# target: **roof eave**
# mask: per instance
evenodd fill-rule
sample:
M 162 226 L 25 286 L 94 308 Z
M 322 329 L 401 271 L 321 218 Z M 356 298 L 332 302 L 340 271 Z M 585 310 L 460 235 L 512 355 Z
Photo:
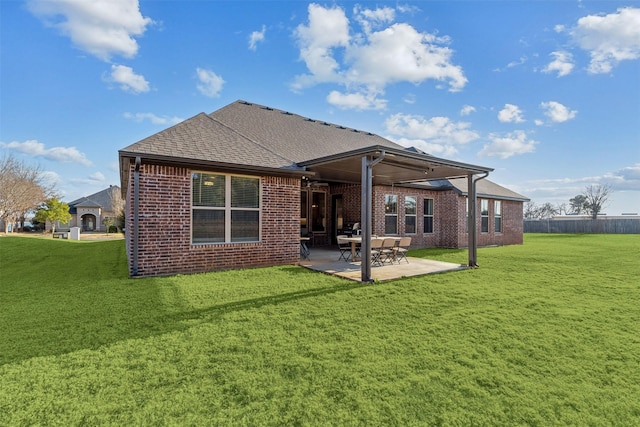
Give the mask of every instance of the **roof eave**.
M 277 176 L 294 177 L 313 176 L 314 174 L 303 167 L 283 168 L 277 168 L 211 161 L 199 159 L 184 158 L 145 153 L 140 153 L 120 150 L 119 155 L 121 164 L 121 182 L 125 177 L 122 173 L 128 173 L 128 168 L 124 167 L 127 163 L 132 163 L 136 157 L 140 157 L 143 163 L 147 162 L 156 164 L 176 166 L 194 169 L 214 170 L 228 172 Z
M 378 155 L 384 151 L 386 156 L 395 156 L 403 158 L 427 162 L 434 165 L 462 169 L 474 174 L 479 173 L 489 173 L 495 169 L 482 166 L 453 161 L 419 153 L 410 152 L 403 149 L 399 149 L 378 145 L 372 146 L 331 155 L 298 163 L 298 165 L 305 167 L 312 166 L 316 166 L 349 158 L 368 155 Z

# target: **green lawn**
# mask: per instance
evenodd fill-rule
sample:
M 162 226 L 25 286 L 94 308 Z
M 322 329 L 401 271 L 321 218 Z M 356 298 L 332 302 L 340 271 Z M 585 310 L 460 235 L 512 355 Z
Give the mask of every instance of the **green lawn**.
M 127 279 L 124 241 L 80 242 L 7 236 L 0 239 L 0 426 L 25 425 L 346 425 L 387 426 L 434 425 L 467 426 L 525 425 L 640 426 L 640 235 L 526 235 L 523 246 L 478 249 L 479 269 L 362 285 L 292 266 L 148 279 Z M 410 255 L 466 263 L 466 250 L 415 250 Z

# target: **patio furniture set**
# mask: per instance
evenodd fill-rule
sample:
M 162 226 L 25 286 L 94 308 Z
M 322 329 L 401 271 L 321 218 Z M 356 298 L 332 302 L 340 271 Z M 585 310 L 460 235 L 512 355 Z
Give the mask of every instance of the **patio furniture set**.
M 408 264 L 409 260 L 405 257 L 411 243 L 411 237 L 381 237 L 373 236 L 371 240 L 371 260 L 373 265 L 381 266 L 387 263 L 401 262 L 404 259 Z M 343 260 L 346 262 L 355 261 L 359 261 L 361 256 L 360 252 L 362 240 L 362 236 L 353 236 L 339 235 L 337 238 L 338 248 L 340 252 L 339 260 Z

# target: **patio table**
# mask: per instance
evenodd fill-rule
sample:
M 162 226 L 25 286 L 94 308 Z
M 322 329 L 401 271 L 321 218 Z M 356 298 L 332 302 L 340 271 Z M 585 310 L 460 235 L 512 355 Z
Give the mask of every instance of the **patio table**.
M 356 260 L 356 246 L 358 243 L 362 243 L 362 236 L 354 236 L 350 237 L 342 238 L 343 241 L 347 241 L 351 243 L 351 258 L 352 260 Z M 402 238 L 401 237 L 389 236 L 384 236 L 380 237 L 375 237 L 370 240 L 383 240 L 386 238 L 392 238 L 398 241 Z

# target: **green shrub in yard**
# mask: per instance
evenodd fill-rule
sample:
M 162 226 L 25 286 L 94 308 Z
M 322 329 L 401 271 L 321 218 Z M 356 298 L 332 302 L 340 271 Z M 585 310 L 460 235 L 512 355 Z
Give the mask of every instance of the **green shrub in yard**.
M 640 235 L 525 235 L 525 245 L 478 249 L 481 268 L 364 286 L 293 266 L 144 279 L 128 279 L 124 241 L 85 242 L 0 236 L 0 425 L 399 425 L 640 425 L 640 270 L 636 259 L 640 249 Z M 410 255 L 464 263 L 466 250 L 413 250 Z

